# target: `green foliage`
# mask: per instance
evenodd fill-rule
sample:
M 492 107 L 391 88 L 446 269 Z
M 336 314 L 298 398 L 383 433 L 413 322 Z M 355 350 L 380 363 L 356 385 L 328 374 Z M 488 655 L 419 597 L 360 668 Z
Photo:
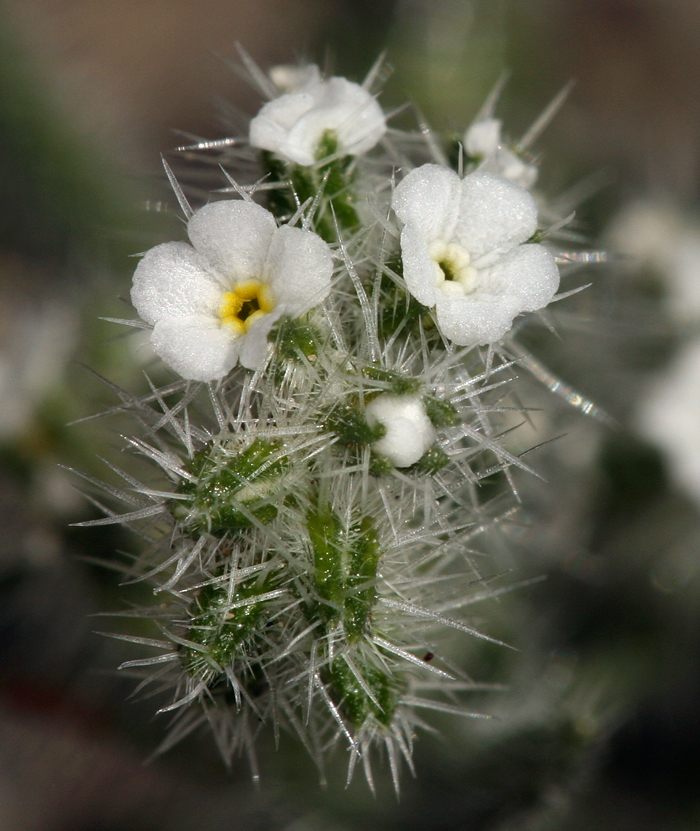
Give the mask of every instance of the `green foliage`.
M 315 199 L 321 193 L 315 217 L 314 229 L 326 242 L 335 242 L 338 238 L 336 227 L 342 232 L 353 233 L 359 226 L 359 219 L 355 207 L 356 198 L 352 186 L 354 180 L 353 159 L 350 155 L 338 156 L 338 139 L 333 131 L 327 130 L 319 143 L 316 165 L 305 166 L 284 162 L 269 151 L 262 151 L 261 160 L 269 182 L 279 183 L 280 187 L 269 191 L 268 208 L 277 218 L 287 218 L 294 214 L 299 204 Z
M 365 517 L 349 529 L 345 529 L 339 517 L 328 507 L 309 512 L 307 523 L 313 559 L 315 586 L 321 601 L 312 614 L 318 614 L 327 625 L 342 621 L 348 641 L 353 642 L 369 631 L 372 609 L 375 603 L 377 568 L 381 551 L 374 521 L 370 516 Z
M 372 451 L 370 456 L 369 467 L 369 471 L 371 475 L 376 477 L 388 474 L 395 470 L 394 464 L 386 457 L 373 451 Z
M 338 618 L 342 607 L 344 583 L 343 561 L 344 557 L 344 530 L 339 519 L 329 507 L 308 513 L 307 524 L 312 549 L 315 585 L 321 601 L 317 612 L 326 623 Z
M 429 395 L 422 398 L 426 413 L 433 424 L 437 428 L 441 428 L 451 426 L 455 426 L 460 423 L 461 418 L 455 406 L 448 401 Z
M 422 330 L 430 335 L 435 342 L 439 342 L 434 320 L 429 308 L 420 303 L 402 287 L 398 285 L 388 276 L 384 276 L 381 281 L 379 289 L 382 297 L 378 322 L 379 336 L 387 339 L 400 332 L 406 337 L 417 334 Z M 389 261 L 385 266 L 401 277 L 403 272 L 402 260 L 398 257 Z
M 270 340 L 275 343 L 277 355 L 285 360 L 300 363 L 307 361 L 314 364 L 317 359 L 321 340 L 319 331 L 312 325 L 300 318 L 294 318 L 284 317 L 276 326 L 270 335 Z
M 381 549 L 374 521 L 371 517 L 366 516 L 351 531 L 351 541 L 348 552 L 348 572 L 345 585 L 347 594 L 344 605 L 345 615 L 345 630 L 350 642 L 355 641 L 369 631 L 372 610 L 376 600 L 376 586 L 377 568 L 381 553 Z
M 221 673 L 226 666 L 231 664 L 238 653 L 243 652 L 246 643 L 259 629 L 265 606 L 264 602 L 255 602 L 255 598 L 270 590 L 268 585 L 260 584 L 255 580 L 251 580 L 236 587 L 231 595 L 227 583 L 213 584 L 203 587 L 193 604 L 192 622 L 187 634 L 187 641 L 200 646 L 201 650 L 191 646 L 181 646 L 181 661 L 188 673 L 195 676 L 212 670 Z
M 449 456 L 438 446 L 434 446 L 425 452 L 419 461 L 412 468 L 418 472 L 431 475 L 436 473 L 448 465 L 450 461 Z
M 327 431 L 335 433 L 343 444 L 350 446 L 357 445 L 369 445 L 385 436 L 386 428 L 380 424 L 372 426 L 368 423 L 363 411 L 359 406 L 348 403 L 342 403 L 335 407 L 324 419 L 323 426 Z
M 337 703 L 356 728 L 360 728 L 371 714 L 384 727 L 390 727 L 397 704 L 397 691 L 395 683 L 388 675 L 372 666 L 368 665 L 357 668 L 364 682 L 364 688 L 343 657 L 339 657 L 332 662 L 327 674 Z
M 192 530 L 205 529 L 217 533 L 254 526 L 249 513 L 262 523 L 268 523 L 277 516 L 278 508 L 269 501 L 275 490 L 276 482 L 289 466 L 289 461 L 278 453 L 283 446 L 281 441 L 256 438 L 245 450 L 230 457 L 212 451 L 209 446 L 198 452 L 190 465 L 190 472 L 197 481 L 183 481 L 177 493 L 191 495 L 193 499 L 189 513 L 180 504 L 179 513 L 186 516 L 185 521 Z
M 386 369 L 376 365 L 369 365 L 363 368 L 362 372 L 365 377 L 377 381 L 386 382 L 389 392 L 398 395 L 411 395 L 417 393 L 420 387 L 420 381 L 416 378 L 405 376 L 398 372 Z

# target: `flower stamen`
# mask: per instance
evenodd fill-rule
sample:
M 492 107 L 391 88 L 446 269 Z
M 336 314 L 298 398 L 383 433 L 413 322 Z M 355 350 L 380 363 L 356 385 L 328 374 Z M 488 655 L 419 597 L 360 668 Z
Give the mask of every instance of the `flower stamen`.
M 269 286 L 256 279 L 251 279 L 237 284 L 232 291 L 223 293 L 219 309 L 219 315 L 222 326 L 227 326 L 237 335 L 242 335 L 248 332 L 252 324 L 263 317 L 274 309 L 275 303 Z

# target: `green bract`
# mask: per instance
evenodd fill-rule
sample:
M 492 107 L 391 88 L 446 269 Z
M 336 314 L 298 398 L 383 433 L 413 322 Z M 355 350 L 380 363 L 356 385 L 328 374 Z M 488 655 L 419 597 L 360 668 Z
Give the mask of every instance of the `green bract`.
M 278 509 L 273 500 L 279 481 L 289 466 L 289 461 L 284 454 L 282 441 L 276 440 L 254 439 L 245 450 L 236 453 L 237 442 L 224 447 L 204 448 L 194 457 L 189 471 L 192 477 L 181 484 L 178 493 L 192 496 L 191 508 L 186 514 L 182 507 L 175 510 L 179 514 L 184 514 L 183 522 L 192 530 L 204 529 L 217 533 L 254 526 L 256 520 L 266 524 L 276 517 Z

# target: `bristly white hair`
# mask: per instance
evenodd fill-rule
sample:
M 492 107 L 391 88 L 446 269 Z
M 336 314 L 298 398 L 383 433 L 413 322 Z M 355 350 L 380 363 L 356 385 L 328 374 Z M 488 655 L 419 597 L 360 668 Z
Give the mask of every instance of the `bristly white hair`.
M 360 761 L 369 786 L 375 788 L 372 753 L 385 753 L 397 794 L 401 758 L 412 771 L 413 735 L 429 711 L 485 719 L 469 705 L 470 694 L 487 689 L 440 652 L 447 631 L 507 649 L 470 611 L 513 588 L 487 556 L 493 538 L 518 522 L 518 497 L 509 474 L 514 467 L 537 475 L 510 441 L 514 413 L 527 417 L 518 395 L 522 368 L 562 395 L 546 369 L 519 346 L 514 328 L 485 349 L 442 330 L 440 317 L 407 289 L 400 243 L 403 224 L 390 208 L 397 181 L 427 162 L 446 168 L 453 160 L 461 178 L 477 166 L 421 121 L 418 133 L 379 129 L 372 147 L 349 156 L 333 130 L 314 122 L 312 164 L 298 164 L 269 150 L 260 154 L 240 137 L 189 143 L 180 155 L 223 167 L 236 206 L 262 198 L 271 214 L 270 235 L 280 223 L 295 225 L 300 240 L 324 237 L 335 262 L 324 271 L 324 291 L 292 316 L 278 316 L 252 363 L 211 376 L 213 381 L 184 380 L 158 386 L 141 398 L 110 384 L 120 402 L 106 414 L 129 413 L 137 426 L 125 445 L 159 471 L 147 484 L 112 465 L 123 486 L 108 485 L 82 475 L 104 517 L 81 525 L 123 524 L 141 537 L 141 552 L 124 568 L 128 581 L 143 581 L 154 589 L 157 605 L 126 613 L 151 620 L 154 638 L 116 635 L 150 653 L 122 665 L 141 679 L 139 689 L 158 696 L 172 721 L 161 752 L 200 728 L 211 729 L 224 761 L 243 751 L 258 778 L 255 742 L 261 723 L 288 730 L 305 746 L 325 780 L 325 757 L 343 740 L 348 748 L 348 782 Z M 266 99 L 278 101 L 282 86 L 320 84 L 318 71 L 265 73 L 239 48 L 247 73 Z M 539 246 L 546 233 L 535 232 L 535 202 L 515 184 L 506 184 L 532 207 L 533 220 L 522 240 Z M 165 168 L 186 218 L 198 215 L 171 170 Z M 380 57 L 360 89 L 364 95 L 387 75 Z M 260 313 L 244 296 L 229 315 Z M 198 259 L 198 279 L 208 279 L 213 268 Z M 500 478 L 503 487 L 486 492 L 479 485 Z M 217 327 L 217 309 L 212 305 L 207 325 Z M 544 123 L 540 119 L 527 136 L 528 144 Z M 158 297 L 147 312 L 159 320 Z M 487 103 L 492 114 L 500 87 Z M 509 317 L 537 306 L 522 304 Z M 172 315 L 182 311 L 171 297 Z

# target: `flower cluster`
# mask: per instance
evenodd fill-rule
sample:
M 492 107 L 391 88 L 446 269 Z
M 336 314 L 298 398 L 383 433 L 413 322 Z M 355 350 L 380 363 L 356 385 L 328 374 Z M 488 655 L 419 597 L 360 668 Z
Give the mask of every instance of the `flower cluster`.
M 253 739 L 261 722 L 284 727 L 299 737 L 323 772 L 325 755 L 344 737 L 349 751 L 349 777 L 359 761 L 371 786 L 373 748 L 384 748 L 397 789 L 399 758 L 409 765 L 421 709 L 475 717 L 467 697 L 483 687 L 440 653 L 445 630 L 460 631 L 476 645 L 498 642 L 468 619 L 468 609 L 504 591 L 474 549 L 513 513 L 512 493 L 484 496 L 478 483 L 526 466 L 499 438 L 499 414 L 518 407 L 507 401 L 519 355 L 513 321 L 550 303 L 560 283 L 556 258 L 543 241 L 536 202 L 498 151 L 501 125 L 494 121 L 470 128 L 454 170 L 445 164 L 450 149 L 433 134 L 421 145 L 414 134 L 390 128 L 372 90 L 376 70 L 361 87 L 342 78 L 323 78 L 316 67 L 278 67 L 267 76 L 246 60 L 268 101 L 251 121 L 248 141 L 202 143 L 187 154 L 216 154 L 236 194 L 193 209 L 178 186 L 190 242 L 167 242 L 147 252 L 136 267 L 131 298 L 158 356 L 181 377 L 139 400 L 124 393 L 121 408 L 134 411 L 147 430 L 128 444 L 159 467 L 167 485 L 140 485 L 127 473 L 125 490 L 107 490 L 129 507 L 93 523 L 121 522 L 139 529 L 147 548 L 130 570 L 158 591 L 158 606 L 142 612 L 161 632 L 126 638 L 157 653 L 127 662 L 172 694 L 162 709 L 176 714 L 165 748 L 203 724 L 212 727 L 224 758 L 243 748 L 256 771 Z M 252 169 L 251 185 L 232 179 Z

